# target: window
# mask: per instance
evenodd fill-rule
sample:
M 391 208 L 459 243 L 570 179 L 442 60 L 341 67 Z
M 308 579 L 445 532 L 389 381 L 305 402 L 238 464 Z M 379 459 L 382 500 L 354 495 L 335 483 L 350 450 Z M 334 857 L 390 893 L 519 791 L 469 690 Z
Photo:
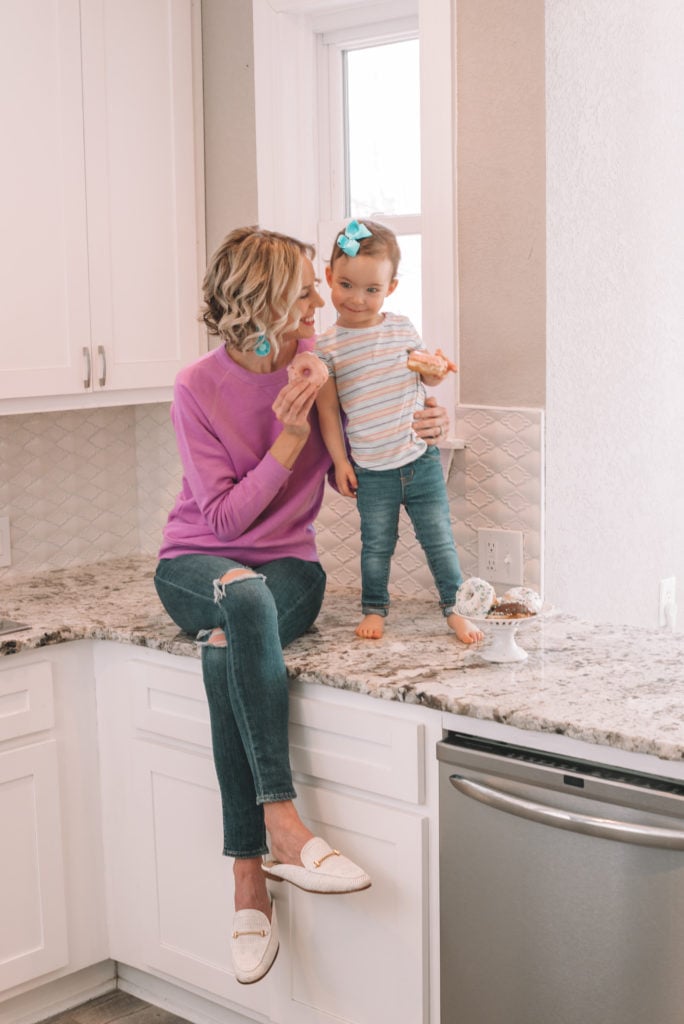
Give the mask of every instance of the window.
M 344 50 L 345 107 L 345 130 L 347 157 L 347 216 L 357 215 L 370 217 L 377 213 L 406 215 L 420 213 L 420 76 L 418 39 L 395 43 Z
M 396 233 L 402 253 L 399 274 L 400 287 L 385 301 L 385 308 L 407 316 L 421 333 L 420 142 L 420 83 L 419 46 L 417 38 L 393 43 L 343 50 L 345 166 L 345 217 L 364 217 L 381 221 Z
M 362 215 L 367 209 L 397 232 L 402 249 L 401 284 L 389 301 L 419 327 L 428 349 L 439 347 L 456 359 L 456 289 L 455 248 L 452 0 L 324 0 L 254 0 L 255 84 L 259 222 L 316 243 L 322 262 L 329 256 L 335 237 L 350 214 Z M 346 131 L 350 105 L 369 109 L 379 140 L 384 134 L 401 139 L 405 153 L 384 152 L 379 185 L 373 178 L 373 164 L 355 138 L 357 119 L 355 112 L 349 140 Z M 370 104 L 360 83 L 369 63 L 376 70 L 373 87 L 384 99 Z M 456 397 L 457 377 L 451 374 L 438 390 L 439 398 L 449 407 Z M 403 70 L 390 81 L 380 69 L 398 53 L 403 57 Z M 334 319 L 328 305 L 318 326 L 326 328 Z M 403 184 L 397 187 L 397 164 L 406 157 L 408 164 L 400 168 Z
M 338 32 L 333 42 L 323 37 L 321 53 L 328 75 L 328 103 L 323 109 L 329 127 L 330 153 L 337 166 L 321 161 L 321 198 L 328 197 L 329 219 L 319 226 L 320 255 L 326 260 L 341 224 L 352 216 L 378 220 L 396 232 L 402 253 L 397 291 L 385 301 L 385 308 L 407 315 L 420 333 L 422 325 L 422 284 L 420 113 L 420 50 L 416 27 L 407 29 L 404 21 L 394 30 L 390 22 L 379 38 L 377 25 L 368 38 L 357 29 L 349 40 Z

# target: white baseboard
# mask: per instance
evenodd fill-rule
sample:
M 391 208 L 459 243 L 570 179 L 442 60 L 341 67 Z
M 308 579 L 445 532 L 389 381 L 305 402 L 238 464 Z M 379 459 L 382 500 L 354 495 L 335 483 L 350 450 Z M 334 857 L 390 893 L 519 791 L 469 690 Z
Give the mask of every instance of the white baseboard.
M 0 1003 L 0 1024 L 34 1024 L 56 1014 L 63 1012 L 117 988 L 117 977 L 116 964 L 111 960 L 106 960 L 8 999 Z
M 248 1016 L 244 1012 L 233 1010 L 224 1003 L 213 1002 L 185 988 L 180 987 L 170 982 L 126 965 L 118 963 L 118 988 L 145 1001 L 177 1015 L 194 1024 L 268 1024 L 270 1018 L 258 1013 Z

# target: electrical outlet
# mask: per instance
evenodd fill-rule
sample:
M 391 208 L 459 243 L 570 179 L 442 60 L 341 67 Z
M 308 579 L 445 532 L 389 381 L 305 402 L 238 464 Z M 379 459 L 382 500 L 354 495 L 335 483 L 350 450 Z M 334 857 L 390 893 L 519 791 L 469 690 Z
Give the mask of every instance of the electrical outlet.
M 0 517 L 0 567 L 11 565 L 10 529 L 9 528 L 9 517 Z
M 512 586 L 523 585 L 523 533 L 518 531 L 478 529 L 479 576 L 491 583 L 497 582 Z
M 659 599 L 659 616 L 658 623 L 660 627 L 667 626 L 674 631 L 676 618 L 676 577 L 670 577 L 660 580 Z

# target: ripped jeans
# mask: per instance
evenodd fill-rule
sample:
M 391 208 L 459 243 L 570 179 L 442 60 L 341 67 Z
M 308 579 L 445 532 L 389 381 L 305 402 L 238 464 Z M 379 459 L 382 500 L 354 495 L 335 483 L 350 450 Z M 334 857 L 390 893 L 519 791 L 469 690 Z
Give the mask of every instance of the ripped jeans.
M 202 673 L 209 706 L 214 760 L 223 807 L 224 854 L 235 857 L 255 857 L 268 852 L 262 803 L 289 800 L 296 796 L 292 781 L 288 743 L 288 683 L 282 648 L 306 631 L 314 623 L 323 601 L 326 575 L 319 563 L 284 557 L 252 569 L 230 559 L 209 555 L 192 554 L 159 561 L 155 577 L 157 593 L 168 614 L 183 631 L 197 635 L 201 648 Z

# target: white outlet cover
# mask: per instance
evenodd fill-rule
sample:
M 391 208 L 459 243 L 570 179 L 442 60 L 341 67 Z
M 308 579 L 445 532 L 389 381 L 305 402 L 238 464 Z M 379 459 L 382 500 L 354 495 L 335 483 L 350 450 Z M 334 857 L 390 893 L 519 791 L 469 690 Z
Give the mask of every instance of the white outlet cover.
M 503 584 L 509 587 L 522 585 L 524 580 L 523 565 L 523 536 L 522 531 L 478 529 L 478 552 L 479 566 L 478 570 L 480 577 L 491 583 Z

